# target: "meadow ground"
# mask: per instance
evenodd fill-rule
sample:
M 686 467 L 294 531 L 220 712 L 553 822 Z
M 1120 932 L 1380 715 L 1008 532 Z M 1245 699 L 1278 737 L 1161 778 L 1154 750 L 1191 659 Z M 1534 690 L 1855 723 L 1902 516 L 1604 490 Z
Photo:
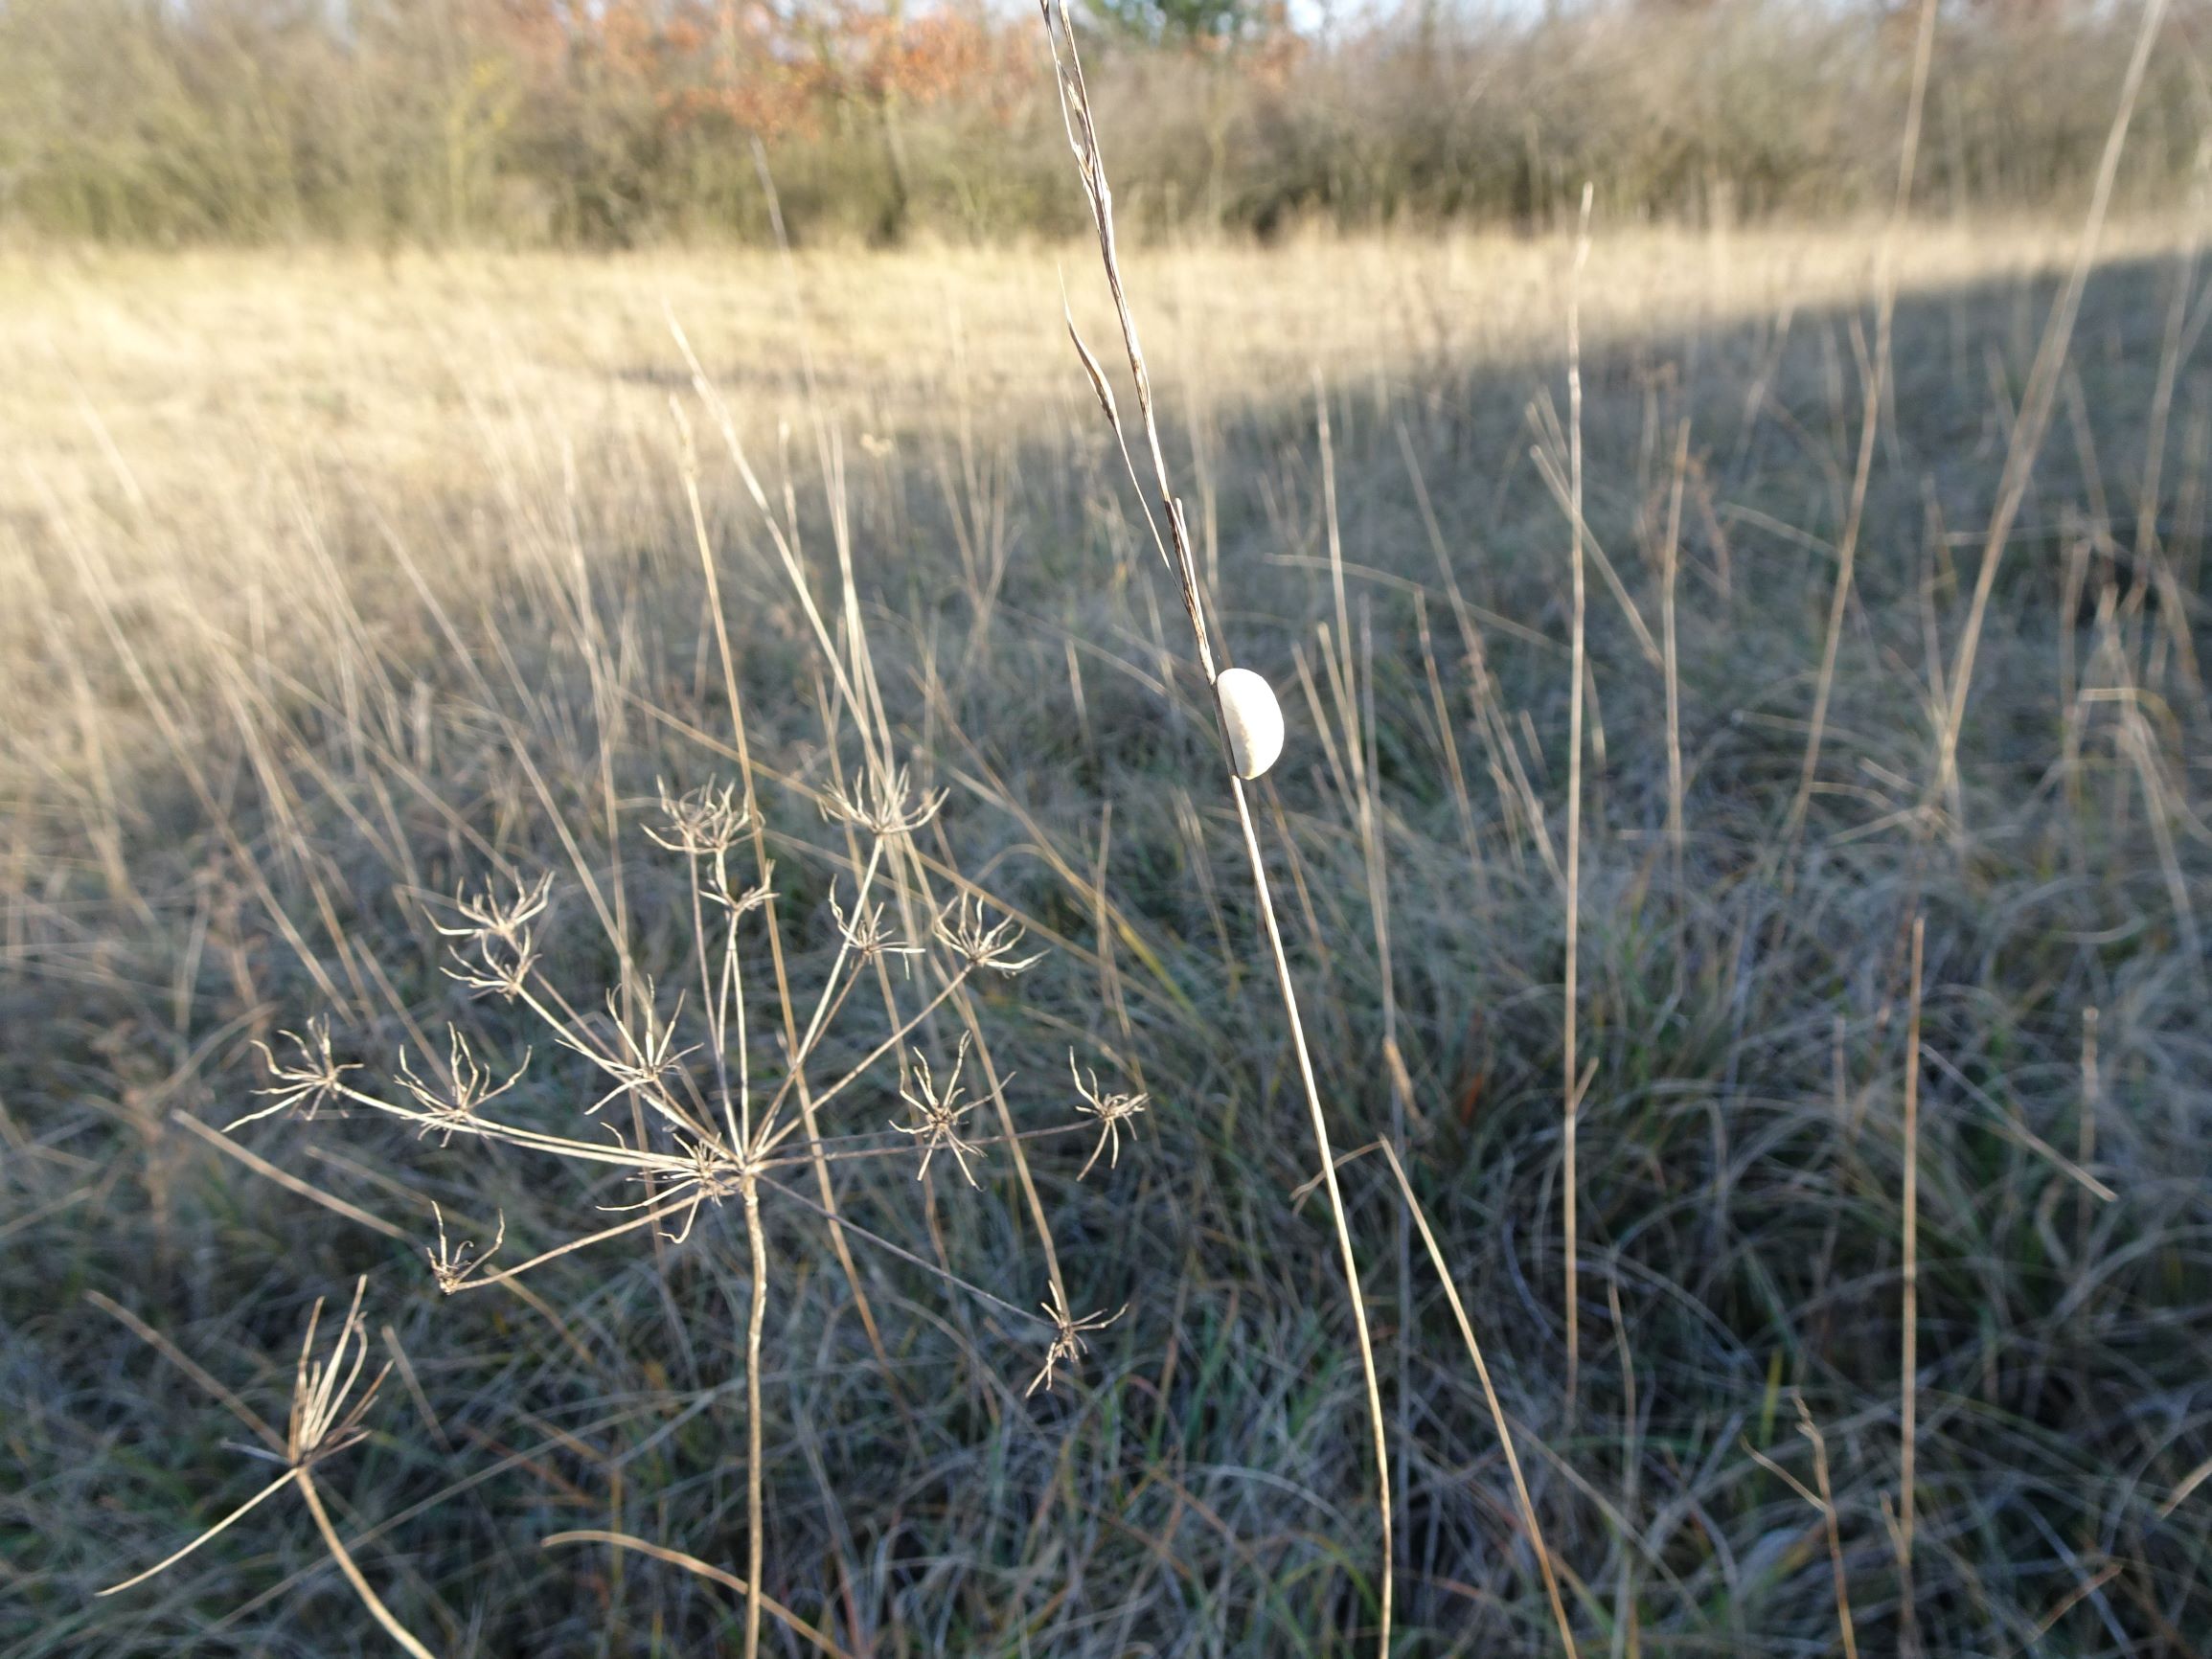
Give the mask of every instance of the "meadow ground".
M 1060 314 L 1113 362 L 1094 249 L 838 255 L 9 254 L 0 291 L 0 1643 L 11 1654 L 392 1651 L 288 1494 L 147 1583 L 103 1600 L 272 1478 L 238 1443 L 284 1412 L 308 1308 L 363 1276 L 376 1405 L 314 1483 L 376 1593 L 435 1652 L 650 1654 L 735 1643 L 743 1597 L 672 1561 L 559 1534 L 618 1533 L 744 1574 L 749 1427 L 762 1431 L 768 1651 L 1321 1654 L 1358 1651 L 1378 1611 L 1378 1528 L 1362 1381 L 1302 1102 L 1178 603 Z M 1581 286 L 1588 627 L 1580 857 L 1579 1364 L 1570 1388 L 1563 1296 L 1561 1093 L 1570 634 L 1566 243 L 1479 237 L 1149 251 L 1131 285 L 1220 633 L 1284 693 L 1289 746 L 1254 799 L 1337 1148 L 1395 1137 L 1485 1352 L 1583 1653 L 2191 1653 L 2212 1622 L 2212 1235 L 2203 911 L 2212 884 L 2202 576 L 2212 404 L 2193 223 L 2109 226 L 2041 426 L 2034 363 L 2079 234 L 2070 224 L 1915 225 L 1899 244 L 1893 365 L 1856 512 L 1881 227 L 1689 233 L 1599 225 Z M 1557 1652 L 1556 1618 L 1482 1385 L 1386 1163 L 1345 1164 L 1395 1459 L 1399 1652 Z M 678 1168 L 741 1045 L 753 1102 L 804 1076 L 835 1163 L 788 1154 L 763 1191 L 764 1275 L 731 1195 Z M 699 807 L 672 829 L 660 795 L 741 781 L 735 690 L 763 827 L 730 845 L 732 922 L 718 919 Z M 1018 978 L 932 919 L 964 896 L 1027 930 Z M 894 763 L 942 809 L 912 828 L 832 809 Z M 257 1095 L 322 1018 L 346 1089 Z M 454 898 L 551 876 L 544 915 L 470 928 Z M 1056 1285 L 1073 1315 L 1120 1312 L 1042 1389 Z M 960 1056 L 972 1102 L 918 1181 L 927 1111 Z M 443 1297 L 440 1233 L 500 1252 Z M 660 1157 L 653 1174 L 555 1156 L 548 1138 Z M 529 995 L 482 994 L 449 970 L 500 982 L 528 932 Z M 1994 550 L 2009 452 L 2037 466 Z M 513 1281 L 489 1275 L 631 1222 Z

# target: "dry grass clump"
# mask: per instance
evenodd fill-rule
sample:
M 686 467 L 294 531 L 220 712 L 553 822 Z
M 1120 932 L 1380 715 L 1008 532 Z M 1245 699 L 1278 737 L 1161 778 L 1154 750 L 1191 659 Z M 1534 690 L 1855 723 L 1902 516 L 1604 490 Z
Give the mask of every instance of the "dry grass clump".
M 309 326 L 334 265 L 249 276 L 298 308 L 240 350 L 239 399 L 318 355 L 369 413 L 321 430 L 209 415 L 215 347 L 167 348 L 187 421 L 132 402 L 146 342 L 61 330 L 41 370 L 98 420 L 23 436 L 3 534 L 41 646 L 13 655 L 0 859 L 0 1359 L 4 1628 L 14 1650 L 369 1650 L 379 1607 L 426 1650 L 940 1652 L 1252 1652 L 1417 1651 L 2178 1653 L 2212 1616 L 2212 1270 L 2205 1192 L 2203 557 L 2212 442 L 2197 216 L 2114 231 L 2075 271 L 2079 229 L 1962 243 L 1632 235 L 1593 212 L 1569 382 L 1565 242 L 1195 252 L 1120 267 L 1150 391 L 1074 354 L 1043 259 L 858 261 L 816 295 L 809 262 L 740 264 L 715 306 L 704 264 L 578 266 L 545 330 L 393 323 L 435 287 L 403 264 L 336 353 Z M 1282 763 L 1220 800 L 1214 701 L 1173 612 L 1278 688 L 1292 730 Z M 45 317 L 216 314 L 125 262 L 47 290 Z M 367 1278 L 336 1360 L 288 1359 L 312 1305 Z M 572 269 L 542 261 L 447 272 L 486 308 Z M 1070 316 L 1093 344 L 1123 332 L 1071 261 Z M 225 1411 L 285 1464 L 274 1480 L 224 1449 Z M 1566 1135 L 1574 1125 L 1578 1294 L 1567 1300 Z M 252 1430 L 287 1389 L 311 1434 Z M 312 1472 L 313 1527 L 266 1500 Z M 424 339 L 459 340 L 443 408 Z

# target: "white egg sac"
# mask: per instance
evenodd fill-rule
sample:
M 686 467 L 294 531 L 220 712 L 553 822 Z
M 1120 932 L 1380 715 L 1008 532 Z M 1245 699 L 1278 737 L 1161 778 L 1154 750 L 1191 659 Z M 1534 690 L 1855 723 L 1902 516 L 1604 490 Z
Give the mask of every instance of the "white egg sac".
M 1280 705 L 1269 684 L 1258 672 L 1234 667 L 1221 672 L 1216 680 L 1216 689 L 1234 766 L 1239 776 L 1249 781 L 1263 776 L 1277 761 L 1284 743 L 1285 728 Z

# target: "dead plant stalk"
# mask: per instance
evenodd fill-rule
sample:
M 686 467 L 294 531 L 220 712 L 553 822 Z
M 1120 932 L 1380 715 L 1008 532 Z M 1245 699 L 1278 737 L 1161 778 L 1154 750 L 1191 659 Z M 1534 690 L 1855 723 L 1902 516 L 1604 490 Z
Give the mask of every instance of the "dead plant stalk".
M 1587 258 L 1593 190 L 1586 182 L 1583 192 L 1568 290 L 1568 350 L 1571 613 L 1569 750 L 1565 841 L 1562 1080 L 1563 1294 L 1566 1354 L 1565 1401 L 1570 1423 L 1579 1398 L 1580 1329 L 1579 1314 L 1578 1029 L 1577 1023 L 1580 904 L 1580 870 L 1586 633 L 1585 553 L 1583 413 L 1580 322 L 1580 284 Z
M 1158 432 L 1150 379 L 1119 260 L 1108 182 L 1066 0 L 1038 0 L 1055 65 L 1065 128 L 1089 208 L 1132 380 L 1177 580 L 1201 670 L 1210 689 L 1219 676 L 1185 516 L 1173 489 Z M 1225 767 L 1311 1125 L 1346 1280 L 1362 1367 L 1377 1470 L 1382 1559 L 1378 1653 L 1390 1654 L 1393 1607 L 1393 1524 L 1387 1432 L 1359 1271 L 1305 1031 L 1243 781 Z M 1128 447 L 1109 390 L 1093 355 L 1074 330 L 1071 316 L 1070 330 L 1127 463 Z M 1164 560 L 1169 557 L 1149 501 L 1144 510 Z M 1224 757 L 1230 752 L 1226 729 L 1219 730 Z

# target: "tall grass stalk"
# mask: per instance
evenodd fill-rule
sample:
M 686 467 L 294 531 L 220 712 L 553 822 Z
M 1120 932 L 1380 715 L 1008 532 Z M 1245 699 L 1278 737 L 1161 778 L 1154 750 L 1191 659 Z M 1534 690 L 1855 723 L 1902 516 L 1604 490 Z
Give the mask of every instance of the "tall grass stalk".
M 1814 1481 L 1811 1489 L 1773 1458 L 1745 1440 L 1739 1442 L 1756 1462 L 1789 1485 L 1820 1516 L 1829 1558 L 1838 1627 L 1845 1659 L 1859 1659 L 1856 1623 L 1851 1607 L 1848 1573 L 1830 1473 L 1826 1441 L 1801 1395 L 1792 1394 L 1801 1434 L 1812 1447 Z
M 1111 194 L 1071 17 L 1064 0 L 1038 0 L 1054 61 L 1066 133 L 1084 192 L 1127 356 L 1177 580 L 1201 670 L 1210 689 L 1219 677 L 1185 514 L 1172 486 L 1157 428 L 1150 379 L 1119 260 Z M 1226 778 L 1237 815 L 1325 1183 L 1353 1315 L 1366 1396 L 1377 1474 L 1381 1552 L 1378 1653 L 1389 1659 L 1393 1618 L 1394 1566 L 1393 1511 L 1388 1439 L 1364 1293 L 1317 1083 L 1243 780 L 1228 765 Z M 1128 465 L 1128 448 L 1106 380 L 1079 334 L 1074 339 Z M 1156 545 L 1161 536 L 1150 503 L 1145 508 Z M 1224 761 L 1230 752 L 1225 727 L 1219 731 Z
M 1910 206 L 1939 0 L 1922 0 L 1914 54 L 1911 83 L 1893 202 L 1878 254 L 1876 331 L 1871 366 L 1862 365 L 1863 404 L 1850 496 L 1836 550 L 1836 569 L 1798 785 L 1790 807 L 1783 839 L 1785 847 L 1793 847 L 1802 831 L 1816 775 L 1845 615 L 1850 597 L 1879 426 L 1888 398 L 1896 299 L 1896 245 Z
M 1489 1367 L 1448 1261 L 1395 1148 L 1387 1141 L 1380 1143 L 1443 1288 L 1478 1379 L 1509 1469 L 1520 1516 L 1528 1531 L 1531 1549 L 1537 1560 L 1562 1649 L 1571 1659 L 1579 1659 L 1579 1650 L 1562 1598 L 1557 1571 L 1535 1509 L 1510 1424 L 1495 1389 Z
M 1916 914 L 1911 925 L 1909 998 L 1905 1040 L 1902 1138 L 1902 1276 L 1900 1320 L 1900 1489 L 1898 1503 L 1897 1543 L 1900 1567 L 1901 1650 L 1908 1655 L 1919 1651 L 1913 1565 L 1917 1508 L 1919 1265 L 1920 1078 L 1925 918 Z
M 1578 1057 L 1579 956 L 1584 720 L 1586 670 L 1585 522 L 1584 514 L 1583 439 L 1583 387 L 1581 368 L 1581 283 L 1588 256 L 1592 188 L 1585 184 L 1569 276 L 1567 320 L 1568 363 L 1571 613 L 1568 781 L 1564 838 L 1564 955 L 1562 1025 L 1562 1096 L 1563 1298 L 1566 1359 L 1564 1393 L 1568 1422 L 1573 1422 L 1580 1396 L 1579 1195 L 1578 1129 L 1581 1101 Z
M 1665 690 L 1667 769 L 1666 829 L 1673 882 L 1678 912 L 1684 900 L 1684 774 L 1680 728 L 1680 697 L 1676 591 L 1681 553 L 1681 508 L 1689 463 L 1690 420 L 1685 415 L 1677 426 L 1661 565 L 1661 611 Z
M 2093 1005 L 2083 1009 L 2080 1060 L 2080 1092 L 2076 1163 L 2086 1172 L 2094 1170 L 2101 1089 L 2098 1050 L 2099 1010 Z M 2076 1194 L 2075 1250 L 2078 1262 L 2086 1269 L 2091 1226 L 2093 1194 L 2085 1186 Z
M 2098 168 L 2089 206 L 2065 284 L 2050 311 L 2009 437 L 1995 508 L 1984 536 L 1969 613 L 1948 675 L 1949 698 L 1941 713 L 1936 763 L 1926 803 L 1934 809 L 1950 794 L 1955 780 L 1958 745 L 1973 681 L 1978 648 L 1996 574 L 2028 489 L 2039 451 L 2047 433 L 2083 294 L 2095 261 L 2127 136 L 2169 0 L 2146 0 L 2138 32 Z

